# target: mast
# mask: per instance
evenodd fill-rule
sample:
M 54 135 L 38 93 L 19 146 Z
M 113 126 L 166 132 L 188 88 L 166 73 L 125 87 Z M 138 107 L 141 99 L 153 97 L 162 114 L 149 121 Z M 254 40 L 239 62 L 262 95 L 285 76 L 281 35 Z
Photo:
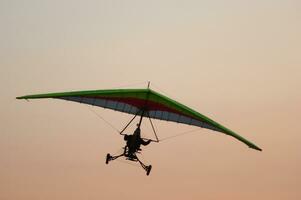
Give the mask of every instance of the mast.
M 138 125 L 138 128 L 140 128 L 142 121 L 144 115 L 145 109 L 143 109 L 142 112 Z
M 142 112 L 141 115 L 138 125 L 138 128 L 140 128 L 142 121 L 142 120 L 144 116 L 145 110 L 147 113 L 147 106 L 150 92 L 149 87 L 150 89 L 150 81 L 148 81 L 147 90 L 148 88 L 148 90 L 146 98 L 144 107 L 142 108 L 141 109 Z

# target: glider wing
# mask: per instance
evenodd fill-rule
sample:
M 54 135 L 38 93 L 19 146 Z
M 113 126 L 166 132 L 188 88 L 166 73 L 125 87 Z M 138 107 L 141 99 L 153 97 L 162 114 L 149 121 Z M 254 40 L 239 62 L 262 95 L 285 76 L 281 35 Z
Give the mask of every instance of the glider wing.
M 30 99 L 53 98 L 77 102 L 110 109 L 130 114 L 148 116 L 151 118 L 180 123 L 196 126 L 224 133 L 233 137 L 246 144 L 251 148 L 261 151 L 261 149 L 251 142 L 227 128 L 207 117 L 180 103 L 150 89 L 115 89 L 111 90 L 103 90 L 81 91 L 58 93 L 54 93 L 31 95 L 17 97 L 17 99 Z M 143 110 L 147 112 L 140 112 Z

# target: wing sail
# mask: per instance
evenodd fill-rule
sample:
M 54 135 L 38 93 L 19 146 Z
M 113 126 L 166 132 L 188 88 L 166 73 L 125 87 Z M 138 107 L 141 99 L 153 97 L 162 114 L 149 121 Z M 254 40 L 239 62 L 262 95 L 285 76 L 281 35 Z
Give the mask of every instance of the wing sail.
M 227 128 L 207 117 L 180 103 L 165 96 L 150 89 L 116 89 L 114 90 L 104 90 L 82 91 L 58 93 L 40 94 L 17 97 L 17 99 L 31 99 L 52 98 L 70 101 L 92 105 L 110 109 L 130 114 L 139 114 L 139 111 L 146 110 L 143 115 L 147 115 L 152 118 L 180 123 L 204 128 L 224 133 L 233 137 L 246 144 L 251 148 L 261 151 L 261 149 L 251 142 Z M 141 115 L 144 112 L 140 112 Z

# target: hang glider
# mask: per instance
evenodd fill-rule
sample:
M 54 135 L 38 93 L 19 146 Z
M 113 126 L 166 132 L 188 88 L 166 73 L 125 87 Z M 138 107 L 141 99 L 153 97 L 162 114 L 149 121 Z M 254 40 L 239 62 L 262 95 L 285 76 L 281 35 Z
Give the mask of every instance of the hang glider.
M 148 88 L 146 89 L 120 89 L 102 90 L 80 91 L 57 93 L 40 94 L 17 97 L 17 99 L 37 99 L 50 98 L 59 99 L 81 103 L 102 107 L 129 114 L 136 115 L 143 117 L 145 116 L 153 119 L 157 119 L 185 124 L 208 129 L 226 134 L 233 137 L 247 145 L 249 147 L 256 150 L 263 151 L 259 147 L 236 133 L 200 113 L 184 105 L 157 92 Z

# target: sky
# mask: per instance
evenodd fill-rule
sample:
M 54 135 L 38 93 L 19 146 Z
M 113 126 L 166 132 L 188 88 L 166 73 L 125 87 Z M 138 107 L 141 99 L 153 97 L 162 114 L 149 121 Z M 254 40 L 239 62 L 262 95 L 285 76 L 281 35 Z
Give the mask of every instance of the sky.
M 192 1 L 153 0 L 75 1 L 0 0 L 0 87 L 1 91 L 0 106 L 0 199 L 6 200 L 99 199 L 196 199 L 267 200 L 300 199 L 301 171 L 300 123 L 301 113 L 301 27 L 300 0 L 212 0 Z M 151 80 L 151 88 L 180 102 L 215 120 L 258 145 L 263 151 L 259 152 L 249 148 L 235 139 L 220 133 L 204 129 L 145 147 L 141 156 L 146 164 L 152 164 L 153 168 L 150 176 L 146 176 L 144 170 L 128 162 L 114 161 L 105 166 L 105 154 L 118 152 L 124 145 L 123 139 L 106 123 L 98 118 L 93 112 L 97 113 L 120 130 L 132 116 L 81 104 L 51 99 L 26 101 L 16 100 L 16 96 L 39 93 L 116 88 L 145 88 Z M 160 139 L 196 128 L 179 124 L 154 120 Z M 141 132 L 147 136 L 151 135 L 150 124 L 144 123 Z M 135 128 L 131 126 L 127 131 L 131 133 Z

